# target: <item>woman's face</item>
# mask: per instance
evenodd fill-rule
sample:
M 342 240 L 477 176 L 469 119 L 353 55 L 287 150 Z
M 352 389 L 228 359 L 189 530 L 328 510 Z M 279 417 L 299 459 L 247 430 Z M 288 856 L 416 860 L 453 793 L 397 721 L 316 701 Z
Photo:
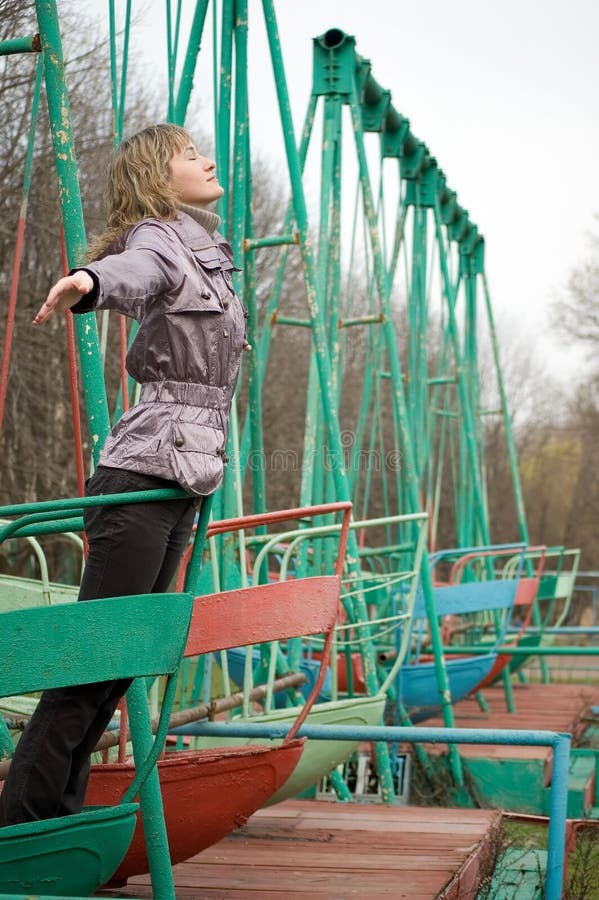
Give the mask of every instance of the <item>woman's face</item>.
M 186 148 L 174 154 L 170 162 L 171 184 L 178 196 L 180 202 L 200 207 L 206 206 L 218 199 L 224 194 L 224 190 L 217 180 L 215 173 L 215 163 L 207 158 L 200 155 L 194 145 L 190 143 Z

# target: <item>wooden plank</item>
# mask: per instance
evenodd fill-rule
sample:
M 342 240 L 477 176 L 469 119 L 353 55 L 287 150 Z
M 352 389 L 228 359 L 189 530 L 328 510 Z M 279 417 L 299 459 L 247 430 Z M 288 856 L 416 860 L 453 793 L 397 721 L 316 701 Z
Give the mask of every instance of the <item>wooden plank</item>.
M 430 898 L 434 897 L 453 875 L 453 868 L 411 872 L 390 872 L 378 870 L 363 874 L 352 869 L 341 872 L 300 870 L 296 867 L 288 872 L 275 866 L 269 868 L 259 865 L 250 868 L 214 872 L 208 867 L 206 871 L 194 872 L 188 865 L 182 874 L 175 869 L 177 898 L 181 889 L 196 888 L 196 897 L 211 897 L 212 890 L 229 891 L 225 896 L 237 896 L 236 891 L 251 889 L 256 892 L 264 894 L 273 890 L 286 892 L 288 896 L 314 896 L 318 894 L 339 900 L 347 896 L 366 898 L 377 896 L 398 896 L 399 887 L 407 891 L 406 896 L 412 896 L 411 890 L 416 887 L 422 892 L 427 891 Z M 137 884 L 133 880 L 130 884 L 131 890 L 137 890 Z
M 290 868 L 295 871 L 299 864 L 303 870 L 320 869 L 343 875 L 350 871 L 355 875 L 366 875 L 370 877 L 372 870 L 390 872 L 396 870 L 404 870 L 424 866 L 429 870 L 459 867 L 470 847 L 462 850 L 438 847 L 434 853 L 428 852 L 417 853 L 413 851 L 393 854 L 378 852 L 369 846 L 367 855 L 356 858 L 355 848 L 343 851 L 335 846 L 333 854 L 331 846 L 319 852 L 302 845 L 291 853 L 289 848 L 284 848 L 284 858 L 280 851 L 275 865 L 262 864 L 262 871 L 280 872 Z M 232 853 L 219 859 L 206 860 L 197 858 L 187 863 L 186 873 L 200 872 L 201 876 L 210 871 L 215 877 L 222 867 L 256 865 L 256 849 L 253 845 L 244 854 L 239 847 Z M 273 856 L 269 852 L 269 859 L 272 864 Z
M 442 828 L 433 828 L 430 822 L 416 825 L 394 823 L 392 828 L 387 824 L 376 836 L 376 847 L 383 848 L 388 846 L 397 847 L 398 835 L 402 835 L 401 846 L 408 846 L 412 840 L 424 849 L 430 844 L 436 846 L 441 838 L 448 847 L 455 843 L 460 845 L 479 838 L 481 833 L 481 826 L 470 825 L 460 826 L 447 824 Z M 306 836 L 307 829 L 289 832 L 283 829 L 276 830 L 268 829 L 252 829 L 252 840 L 260 839 L 260 846 L 265 846 L 269 843 L 278 846 L 283 842 L 294 842 L 298 844 L 318 842 L 326 844 L 335 843 L 334 845 L 353 844 L 358 832 L 348 824 L 341 830 L 336 824 L 334 833 L 321 829 L 310 830 Z M 201 856 L 211 852 L 211 847 Z M 232 841 L 238 835 L 231 835 Z M 369 832 L 366 839 L 370 840 Z
M 346 820 L 361 828 L 366 823 L 377 824 L 384 820 L 402 822 L 430 822 L 442 827 L 443 823 L 450 824 L 483 824 L 496 815 L 495 811 L 466 809 L 443 809 L 441 818 L 439 807 L 385 806 L 377 803 L 367 804 L 341 804 L 329 801 L 305 801 L 291 800 L 276 806 L 258 811 L 251 819 L 252 825 L 264 820 L 292 819 L 301 822 L 320 820 L 329 820 L 335 823 Z

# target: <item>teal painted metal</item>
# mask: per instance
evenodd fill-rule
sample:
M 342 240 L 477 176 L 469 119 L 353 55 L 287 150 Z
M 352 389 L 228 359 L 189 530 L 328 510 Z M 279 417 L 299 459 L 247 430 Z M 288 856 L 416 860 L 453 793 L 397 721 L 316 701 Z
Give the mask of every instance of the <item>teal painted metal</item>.
M 31 184 L 31 177 L 36 128 L 42 79 L 43 67 L 43 59 L 40 55 L 37 62 L 35 83 L 31 111 L 31 122 L 29 130 L 24 172 L 23 187 L 20 217 L 24 218 L 26 214 L 28 198 Z
M 570 645 L 564 646 L 557 645 L 533 647 L 532 651 L 530 646 L 505 646 L 501 645 L 497 648 L 497 652 L 517 656 L 595 656 L 599 655 L 599 646 L 574 646 Z M 464 645 L 461 647 L 445 647 L 445 654 L 457 654 L 461 653 L 474 654 L 481 654 L 485 652 L 484 648 L 474 645 Z
M 1 613 L 2 631 L 0 638 L 3 644 L 0 677 L 5 696 L 56 687 L 105 680 L 175 672 L 182 651 L 191 613 L 192 595 L 163 595 L 155 594 L 55 606 L 38 607 Z M 120 634 L 126 634 L 129 627 L 139 636 L 138 651 L 134 650 Z M 49 635 L 43 657 L 38 653 L 41 633 Z M 78 642 L 78 633 L 88 637 Z M 106 652 L 107 645 L 112 648 L 108 659 Z M 90 635 L 98 635 L 95 645 Z M 151 617 L 146 614 L 149 607 L 152 611 Z M 142 651 L 142 647 L 147 647 L 147 656 Z M 172 633 L 168 628 L 172 621 Z
M 115 149 L 120 144 L 123 134 L 126 92 L 129 45 L 131 18 L 131 0 L 127 0 L 125 18 L 122 60 L 120 78 L 120 86 L 117 67 L 116 36 L 117 31 L 114 0 L 110 0 L 109 5 L 110 39 L 111 89 L 113 117 L 113 142 Z
M 278 263 L 272 289 L 265 312 L 263 329 L 258 337 L 256 333 L 256 317 L 248 319 L 248 334 L 252 334 L 251 343 L 254 350 L 252 354 L 256 373 L 253 379 L 250 403 L 254 403 L 254 393 L 261 393 L 272 334 L 273 323 L 279 320 L 276 312 L 283 284 L 288 255 L 286 247 L 281 254 Z M 302 133 L 302 137 L 298 151 L 300 169 L 303 171 L 316 107 L 316 97 L 311 97 Z M 239 448 L 239 464 L 240 478 L 243 480 L 247 467 L 250 450 L 250 417 L 246 416 L 243 426 Z M 291 226 L 293 206 L 290 202 L 282 229 L 286 235 Z M 307 320 L 298 320 L 295 324 L 307 325 Z M 299 234 L 295 233 L 297 238 L 294 242 L 299 242 Z
M 167 120 L 172 122 L 175 114 L 175 105 L 174 88 L 176 64 L 178 45 L 178 35 L 180 20 L 181 4 L 181 0 L 178 0 L 177 7 L 177 16 L 175 30 L 175 35 L 172 34 L 172 19 L 171 0 L 166 0 L 165 4 L 166 24 L 166 42 L 168 74 L 168 99 Z
M 245 251 L 268 247 L 298 244 L 298 234 L 294 232 L 292 233 L 259 238 L 246 238 L 244 242 L 244 249 Z
M 301 178 L 301 168 L 296 146 L 288 92 L 274 7 L 272 0 L 263 0 L 263 7 L 278 100 L 295 215 L 298 231 L 305 278 L 308 306 L 313 324 L 312 336 L 321 395 L 322 410 L 327 438 L 333 483 L 338 500 L 348 500 L 350 496 L 344 464 L 340 425 L 333 394 L 333 374 L 327 344 L 323 298 L 319 291 L 319 281 L 310 237 L 307 211 Z M 390 801 L 393 796 L 393 784 L 386 747 L 377 748 L 378 765 L 381 776 L 383 797 Z M 375 657 L 370 646 L 365 643 L 364 664 L 368 690 L 374 695 L 378 689 Z M 363 599 L 357 598 L 356 611 L 361 621 L 367 621 L 367 612 Z M 358 548 L 354 537 L 350 534 L 348 549 L 349 557 L 354 559 Z
M 117 62 L 117 27 L 114 0 L 110 0 L 109 9 L 110 57 L 111 85 L 111 95 L 113 126 L 113 146 L 115 150 L 122 141 L 124 124 L 131 17 L 131 0 L 127 0 L 123 33 L 123 48 L 121 60 L 120 79 Z M 123 411 L 123 396 L 126 391 L 127 401 L 134 393 L 136 384 L 130 376 L 122 376 L 112 420 L 115 424 L 120 418 Z M 107 337 L 110 312 L 106 310 L 103 319 L 102 347 L 104 348 Z M 135 338 L 139 326 L 137 321 L 132 320 L 129 331 L 129 348 Z M 121 327 L 121 342 L 125 342 L 127 327 L 125 317 L 117 313 Z
M 23 524 L 23 520 L 30 517 L 49 516 L 58 513 L 68 514 L 79 513 L 84 509 L 96 506 L 117 505 L 126 499 L 128 503 L 137 503 L 146 501 L 180 499 L 188 496 L 182 488 L 174 488 L 151 491 L 139 491 L 127 493 L 108 494 L 99 496 L 82 497 L 44 501 L 33 503 L 16 504 L 0 507 L 0 518 L 15 516 L 21 516 L 21 519 L 9 523 L 0 530 L 0 542 L 15 532 Z
M 531 626 L 525 630 L 525 634 L 537 634 L 541 633 L 548 634 L 569 634 L 573 635 L 590 634 L 599 634 L 599 626 L 591 626 L 582 625 L 578 626 L 542 627 L 535 626 Z M 516 631 L 516 629 L 508 629 L 508 633 L 511 631 Z
M 208 498 L 203 498 L 198 519 L 192 554 L 188 567 L 185 580 L 184 590 L 198 596 L 198 585 L 202 564 L 202 555 L 212 508 L 213 496 L 206 497 Z
M 170 860 L 168 840 L 158 773 L 155 769 L 153 778 L 140 782 L 137 777 L 125 796 L 134 797 L 138 794 L 138 784 L 142 785 L 140 793 L 141 810 L 146 846 L 154 848 L 154 852 L 148 852 L 148 856 L 153 894 L 165 900 L 176 900 L 175 888 L 172 871 L 165 861 Z M 149 753 L 152 745 L 150 716 L 149 712 L 147 692 L 144 684 L 136 679 L 127 692 L 127 704 L 129 715 L 129 725 L 134 748 L 134 760 L 138 773 L 143 764 L 144 756 Z M 165 696 L 162 707 L 172 709 L 177 679 L 171 679 L 169 683 L 169 696 Z M 159 746 L 163 748 L 166 735 L 162 732 Z
M 35 34 L 24 37 L 0 41 L 0 56 L 31 52 L 39 52 L 41 48 L 40 34 Z
M 419 389 L 428 373 L 424 364 L 423 339 L 426 335 L 426 214 L 431 210 L 435 221 L 435 234 L 445 298 L 444 355 L 450 348 L 450 358 L 456 374 L 437 376 L 436 383 L 457 384 L 459 403 L 455 409 L 443 409 L 440 414 L 456 418 L 456 467 L 454 474 L 459 542 L 463 545 L 475 540 L 482 543 L 489 540 L 488 511 L 481 418 L 489 412 L 480 409 L 478 374 L 477 325 L 480 320 L 478 278 L 484 275 L 484 240 L 456 198 L 426 147 L 409 132 L 409 123 L 391 107 L 390 96 L 372 79 L 369 63 L 352 53 L 351 41 L 345 45 L 347 38 L 339 29 L 332 29 L 320 39 L 315 58 L 315 91 L 331 96 L 337 94 L 350 97 L 354 76 L 357 84 L 362 116 L 361 126 L 354 116 L 354 132 L 381 129 L 382 156 L 399 158 L 402 179 L 407 183 L 405 205 L 413 207 L 412 277 L 407 286 L 411 301 L 409 308 L 414 339 L 411 334 L 408 358 L 408 416 L 421 490 L 431 494 L 433 430 L 424 428 L 421 412 L 426 405 Z M 396 264 L 405 223 L 405 206 L 397 222 L 392 262 Z M 456 304 L 460 290 L 465 294 L 464 339 L 460 341 Z M 450 278 L 448 260 L 451 244 L 456 248 L 460 265 L 455 278 Z M 502 376 L 497 352 L 495 358 L 498 379 Z M 438 484 L 434 491 L 436 510 L 440 494 Z M 368 215 L 369 233 L 373 232 L 373 216 Z M 507 405 L 503 403 L 502 413 L 507 416 Z M 488 322 L 493 338 L 494 322 Z M 436 472 L 442 472 L 440 456 Z M 423 441 L 429 447 L 422 453 Z M 338 51 L 331 66 L 334 50 Z
M 233 159 L 232 163 L 233 181 L 231 185 L 232 207 L 232 218 L 229 230 L 231 243 L 235 251 L 240 253 L 247 230 L 251 198 L 249 146 L 249 108 L 247 87 L 248 15 L 247 0 L 236 0 L 234 29 L 235 65 L 234 93 L 235 109 L 233 136 Z M 239 513 L 237 498 L 240 494 L 240 487 L 234 483 L 234 478 L 237 473 L 231 469 L 227 473 L 222 494 L 222 513 L 226 519 Z M 259 466 L 254 483 L 254 500 L 262 507 L 256 506 L 254 512 L 264 512 L 264 487 L 259 478 L 264 475 Z M 244 283 L 246 272 L 245 265 L 243 271 L 233 271 L 233 282 L 237 295 L 245 297 Z M 261 441 L 261 434 L 256 427 L 256 417 L 255 396 L 250 411 L 254 425 L 252 432 L 254 440 Z M 254 448 L 259 453 L 261 449 L 260 445 Z M 236 404 L 232 414 L 236 417 Z
M 329 247 L 335 247 L 338 242 L 334 230 L 329 233 L 328 212 L 334 183 L 333 172 L 333 157 L 335 145 L 341 143 L 339 107 L 344 104 L 350 108 L 359 170 L 359 178 L 365 210 L 365 220 L 373 262 L 373 275 L 380 313 L 370 320 L 380 323 L 391 379 L 393 414 L 397 437 L 396 449 L 400 448 L 403 456 L 402 472 L 408 513 L 421 510 L 418 473 L 413 431 L 404 390 L 404 378 L 401 368 L 390 301 L 391 282 L 385 268 L 364 143 L 365 111 L 370 112 L 372 128 L 373 106 L 381 115 L 388 110 L 389 92 L 383 92 L 370 75 L 370 65 L 355 53 L 355 40 L 338 29 L 332 29 L 314 40 L 314 67 L 313 94 L 324 94 L 324 117 L 321 201 L 320 252 L 319 260 L 321 296 L 327 284 Z M 446 726 L 454 723 L 448 682 L 443 661 L 441 643 L 428 569 L 424 566 L 422 575 L 424 592 L 427 600 L 441 704 Z M 338 315 L 333 305 L 329 326 L 331 355 L 338 357 Z M 451 751 L 453 773 L 459 784 L 462 780 L 461 763 L 453 747 Z M 365 622 L 362 610 L 354 610 L 355 616 Z M 412 405 L 415 410 L 418 404 L 414 394 Z M 333 216 L 339 209 L 333 204 Z M 316 441 L 311 435 L 311 447 Z
M 65 83 L 62 47 L 55 0 L 36 0 L 36 9 L 43 53 L 46 90 L 59 187 L 59 192 L 68 261 L 71 267 L 79 265 L 84 261 L 86 241 L 78 179 L 69 101 Z M 76 317 L 75 326 L 79 347 L 83 386 L 93 457 L 96 464 L 110 427 L 95 315 L 89 314 Z
M 448 330 L 456 366 L 457 384 L 461 410 L 464 418 L 464 435 L 469 466 L 469 476 L 472 481 L 474 513 L 476 518 L 480 544 L 490 544 L 490 538 L 480 474 L 480 464 L 476 439 L 477 432 L 470 399 L 464 375 L 464 367 L 458 334 L 458 329 L 455 314 L 454 293 L 450 278 L 444 241 L 441 231 L 441 216 L 438 202 L 435 206 L 435 225 L 440 256 L 440 265 L 447 304 Z M 462 540 L 467 541 L 467 535 L 463 534 Z
M 408 122 L 391 104 L 389 92 L 383 90 L 372 78 L 368 62 L 357 56 L 353 58 L 349 46 L 337 53 L 335 70 L 319 71 L 319 90 L 349 92 L 353 73 L 362 90 L 362 116 L 365 130 L 377 129 L 381 131 L 381 152 L 383 158 L 398 158 L 402 176 L 406 184 L 405 206 L 400 202 L 389 275 L 393 279 L 404 235 L 407 207 L 413 208 L 412 277 L 406 285 L 411 301 L 407 306 L 415 335 L 410 334 L 408 367 L 409 379 L 409 405 L 416 458 L 421 470 L 426 469 L 430 448 L 422 453 L 422 427 L 421 412 L 426 406 L 419 391 L 423 373 L 423 339 L 427 332 L 418 325 L 426 322 L 426 215 L 428 210 L 434 211 L 438 205 L 443 226 L 447 228 L 448 241 L 458 244 L 460 267 L 454 284 L 444 275 L 447 306 L 450 311 L 454 307 L 461 284 L 468 296 L 465 335 L 466 368 L 460 365 L 461 348 L 457 342 L 457 329 L 450 320 L 445 326 L 458 355 L 454 355 L 456 370 L 463 383 L 460 387 L 460 406 L 464 420 L 460 443 L 461 485 L 465 484 L 466 466 L 472 479 L 480 531 L 475 533 L 470 515 L 472 504 L 466 491 L 459 505 L 458 526 L 461 544 L 485 539 L 487 513 L 480 439 L 480 426 L 476 404 L 478 393 L 475 319 L 477 315 L 477 276 L 484 275 L 484 241 L 464 210 L 457 204 L 455 192 L 451 191 L 425 145 L 411 134 Z M 345 37 L 338 28 L 327 33 L 329 44 L 340 47 Z M 439 233 L 437 243 L 441 257 L 445 254 L 443 238 Z M 439 260 L 440 272 L 444 274 L 443 258 Z M 323 46 L 319 57 L 327 58 Z M 499 360 L 496 356 L 497 370 L 500 375 Z
M 189 36 L 188 44 L 186 52 L 174 109 L 173 123 L 183 125 L 186 115 L 193 84 L 194 73 L 201 42 L 208 5 L 208 0 L 197 0 Z
M 501 405 L 510 472 L 512 481 L 518 526 L 521 539 L 527 543 L 530 543 L 521 481 L 517 458 L 517 454 L 504 378 L 501 365 L 499 345 L 487 277 L 483 270 L 482 277 L 485 305 Z M 549 672 L 545 660 L 541 657 L 541 671 L 544 684 L 549 682 Z M 533 621 L 537 626 L 540 622 L 540 615 L 537 598 L 535 599 L 533 611 Z
M 0 829 L 0 886 L 33 891 L 52 885 L 63 894 L 90 893 L 112 876 L 131 841 L 138 805 L 130 802 L 154 770 L 164 744 L 176 685 L 175 675 L 185 648 L 194 599 L 191 594 L 155 594 L 134 597 L 114 598 L 11 611 L 0 614 L 0 689 L 3 696 L 122 678 L 137 678 L 165 674 L 170 676 L 155 739 L 147 722 L 138 724 L 138 737 L 143 745 L 136 750 L 137 773 L 134 782 L 118 807 L 90 808 L 76 815 L 19 824 Z M 174 900 L 170 865 L 161 867 L 167 875 L 160 896 Z M 149 812 L 164 824 L 161 806 L 156 804 Z M 143 685 L 138 682 L 147 714 L 147 702 Z M 163 851 L 169 861 L 166 837 Z M 38 653 L 41 644 L 44 648 L 43 657 Z

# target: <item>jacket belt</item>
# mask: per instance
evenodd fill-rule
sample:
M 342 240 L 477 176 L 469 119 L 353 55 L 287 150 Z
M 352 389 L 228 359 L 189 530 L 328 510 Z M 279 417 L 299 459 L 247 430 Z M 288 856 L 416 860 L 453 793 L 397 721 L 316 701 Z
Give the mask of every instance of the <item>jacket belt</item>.
M 140 402 L 168 402 L 215 409 L 224 409 L 227 405 L 226 388 L 215 386 L 164 380 L 141 384 Z

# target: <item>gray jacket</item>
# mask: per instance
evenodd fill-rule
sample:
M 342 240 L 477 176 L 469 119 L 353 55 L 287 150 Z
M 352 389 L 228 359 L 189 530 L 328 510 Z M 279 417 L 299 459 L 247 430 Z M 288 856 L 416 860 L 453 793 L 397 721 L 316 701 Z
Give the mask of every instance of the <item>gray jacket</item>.
M 99 462 L 103 466 L 127 469 L 175 480 L 190 493 L 203 496 L 213 493 L 222 482 L 231 403 L 238 376 L 241 354 L 245 341 L 245 313 L 232 285 L 232 249 L 220 233 L 207 231 L 219 221 L 217 216 L 201 211 L 193 217 L 181 211 L 173 221 L 146 219 L 127 230 L 107 256 L 84 267 L 94 278 L 95 289 L 72 308 L 75 313 L 112 308 L 139 321 L 139 329 L 126 358 L 127 370 L 142 385 L 139 404 L 125 412 L 106 440 Z

